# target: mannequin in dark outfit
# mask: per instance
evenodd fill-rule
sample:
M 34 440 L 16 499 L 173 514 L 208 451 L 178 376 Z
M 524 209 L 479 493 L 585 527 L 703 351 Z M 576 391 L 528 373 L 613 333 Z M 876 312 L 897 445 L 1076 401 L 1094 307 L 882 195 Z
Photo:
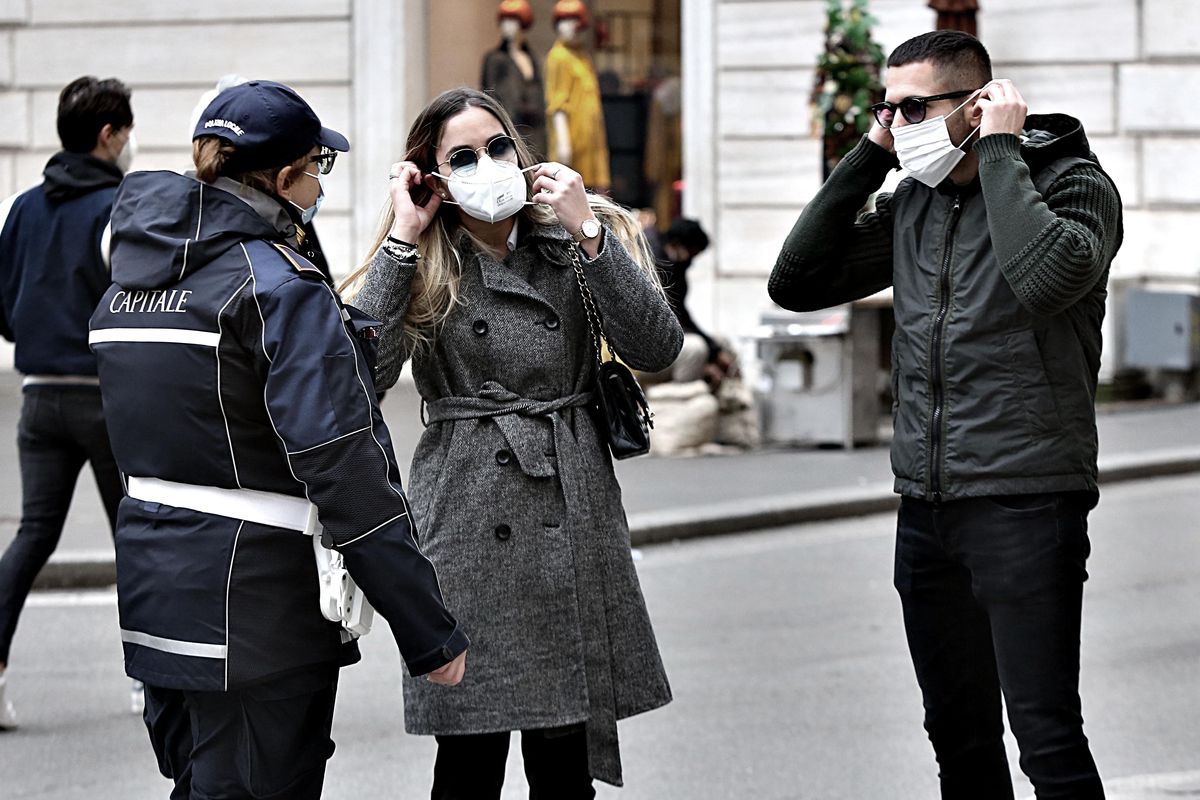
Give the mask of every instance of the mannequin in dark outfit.
M 498 8 L 498 24 L 502 39 L 498 47 L 484 57 L 480 89 L 494 95 L 510 114 L 519 132 L 538 159 L 546 155 L 545 102 L 542 78 L 525 38 L 525 32 L 533 24 L 533 16 L 527 0 L 504 0 Z

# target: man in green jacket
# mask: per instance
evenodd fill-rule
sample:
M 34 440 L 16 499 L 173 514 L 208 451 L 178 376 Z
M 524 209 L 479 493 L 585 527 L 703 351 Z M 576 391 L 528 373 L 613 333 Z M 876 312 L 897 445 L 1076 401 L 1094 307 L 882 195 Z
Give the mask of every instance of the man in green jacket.
M 940 766 L 942 798 L 1012 799 L 1013 793 L 1002 737 L 1001 692 L 1021 751 L 1020 763 L 1040 798 L 1103 798 L 1101 782 L 1083 730 L 1078 684 L 1082 592 L 1088 553 L 1087 516 L 1098 500 L 1094 404 L 1109 267 L 1122 239 L 1121 204 L 1117 190 L 1091 152 L 1079 121 L 1064 115 L 1027 115 L 1026 104 L 1010 81 L 992 79 L 989 55 L 976 38 L 949 30 L 920 35 L 896 48 L 888 60 L 886 100 L 873 107 L 877 125 L 841 163 L 801 215 L 780 254 L 768 287 L 773 300 L 791 310 L 813 310 L 855 300 L 892 286 L 896 323 L 893 345 L 894 435 L 892 461 L 900 503 L 894 581 L 902 601 L 907 637 L 924 699 L 925 724 Z M 859 213 L 893 167 L 909 171 L 894 193 L 878 195 L 873 213 Z

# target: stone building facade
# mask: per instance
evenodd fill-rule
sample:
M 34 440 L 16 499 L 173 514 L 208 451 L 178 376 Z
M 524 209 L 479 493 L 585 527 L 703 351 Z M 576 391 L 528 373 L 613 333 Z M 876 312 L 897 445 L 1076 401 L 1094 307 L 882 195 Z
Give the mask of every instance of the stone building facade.
M 186 170 L 191 164 L 189 119 L 198 100 L 225 73 L 271 78 L 295 86 L 329 126 L 348 134 L 354 149 L 326 180 L 327 198 L 317 224 L 334 270 L 344 273 L 362 256 L 363 242 L 368 239 L 386 195 L 386 172 L 396 152 L 401 151 L 407 124 L 427 91 L 424 46 L 429 17 L 427 3 L 380 0 L 187 0 L 0 0 L 0 115 L 8 123 L 0 127 L 0 191 L 6 195 L 38 184 L 43 164 L 59 145 L 55 128 L 55 111 L 60 88 L 81 74 L 120 78 L 132 88 L 136 135 L 140 149 L 133 168 Z
M 43 164 L 58 147 L 54 121 L 58 90 L 79 75 L 118 76 L 134 90 L 135 129 L 140 149 L 134 169 L 187 169 L 190 165 L 190 116 L 198 98 L 226 73 L 274 79 L 296 87 L 328 125 L 347 134 L 354 147 L 326 180 L 327 197 L 317 226 L 335 273 L 348 273 L 365 255 L 387 196 L 387 170 L 403 153 L 407 129 L 419 109 L 438 91 L 478 80 L 483 53 L 497 45 L 496 0 L 120 0 L 0 0 L 0 117 L 8 123 L 0 127 L 0 198 L 38 183 Z M 532 0 L 537 24 L 529 36 L 540 58 L 553 42 L 552 0 Z M 649 0 L 593 0 L 593 11 L 624 12 Z

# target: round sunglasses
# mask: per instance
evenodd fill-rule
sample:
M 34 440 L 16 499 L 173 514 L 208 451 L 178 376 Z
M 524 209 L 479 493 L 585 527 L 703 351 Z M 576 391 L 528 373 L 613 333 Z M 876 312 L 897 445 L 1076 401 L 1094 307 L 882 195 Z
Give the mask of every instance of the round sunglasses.
M 914 96 L 906 98 L 897 103 L 885 101 L 869 106 L 875 118 L 882 127 L 891 128 L 895 120 L 896 112 L 900 112 L 909 124 L 916 124 L 924 121 L 926 117 L 927 104 L 938 100 L 959 98 L 971 94 L 974 90 L 962 90 L 930 96 Z
M 474 174 L 477 169 L 481 152 L 485 151 L 493 161 L 502 161 L 517 162 L 517 151 L 516 142 L 510 137 L 506 135 L 499 135 L 491 139 L 484 147 L 474 149 L 466 147 L 455 150 L 449 156 L 447 160 L 437 164 L 438 168 L 448 165 L 452 174 L 463 177 L 468 177 Z

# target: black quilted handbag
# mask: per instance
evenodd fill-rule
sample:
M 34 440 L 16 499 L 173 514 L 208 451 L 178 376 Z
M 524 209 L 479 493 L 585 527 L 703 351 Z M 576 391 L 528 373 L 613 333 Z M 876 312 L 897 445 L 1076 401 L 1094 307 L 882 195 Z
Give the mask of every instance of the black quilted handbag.
M 578 282 L 597 361 L 597 379 L 591 409 L 596 423 L 614 458 L 624 459 L 646 454 L 650 449 L 650 431 L 653 426 L 653 416 L 644 392 L 631 371 L 617 360 L 615 353 L 609 345 L 609 360 L 603 360 L 600 340 L 603 335 L 602 319 L 594 301 L 575 247 L 570 247 L 569 251 Z

